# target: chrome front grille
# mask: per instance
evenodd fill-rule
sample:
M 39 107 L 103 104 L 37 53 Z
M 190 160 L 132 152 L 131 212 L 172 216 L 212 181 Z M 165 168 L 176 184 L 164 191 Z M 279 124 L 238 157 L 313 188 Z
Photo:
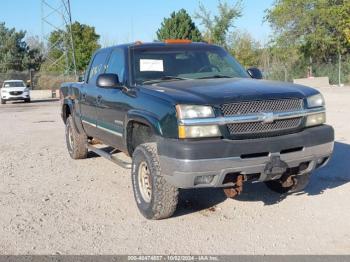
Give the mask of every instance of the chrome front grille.
M 270 132 L 287 130 L 296 128 L 297 127 L 301 124 L 302 119 L 299 117 L 297 118 L 281 120 L 277 120 L 272 123 L 252 122 L 254 123 L 245 123 L 229 124 L 227 125 L 229 130 L 230 134 L 235 134 L 250 133 L 254 134 L 259 133 Z
M 20 95 L 24 92 L 20 91 L 12 91 L 8 93 L 11 95 Z
M 279 100 L 270 100 L 256 101 L 240 102 L 221 105 L 221 109 L 225 117 L 226 116 L 230 116 L 234 115 L 245 114 L 265 112 L 279 112 L 299 110 L 303 109 L 303 99 L 283 99 Z
M 276 120 L 270 123 L 260 122 L 233 123 L 227 125 L 228 131 L 232 137 L 243 138 L 251 138 L 273 136 L 291 133 L 298 131 L 302 124 L 303 117 L 295 117 L 293 118 Z M 226 104 L 222 105 L 221 109 L 224 116 L 235 116 L 258 113 L 284 112 L 293 111 L 298 111 L 303 110 L 303 99 L 281 99 L 279 100 L 249 101 Z

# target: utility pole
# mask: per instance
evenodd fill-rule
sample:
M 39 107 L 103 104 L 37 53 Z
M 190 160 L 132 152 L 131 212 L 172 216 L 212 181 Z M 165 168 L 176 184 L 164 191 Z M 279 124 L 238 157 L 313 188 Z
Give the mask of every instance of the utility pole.
M 338 57 L 339 61 L 338 62 L 338 82 L 339 88 L 342 84 L 341 83 L 341 54 L 339 51 Z
M 70 0 L 41 0 L 41 9 L 42 31 L 42 41 L 47 47 L 46 53 L 48 62 L 48 69 L 52 68 L 62 63 L 64 59 L 64 67 L 61 71 L 62 74 L 73 74 L 77 77 L 76 61 L 73 35 L 72 28 L 72 17 L 71 13 Z M 57 31 L 61 32 L 53 44 L 48 42 L 52 31 Z M 53 53 L 59 54 L 53 57 L 49 55 Z

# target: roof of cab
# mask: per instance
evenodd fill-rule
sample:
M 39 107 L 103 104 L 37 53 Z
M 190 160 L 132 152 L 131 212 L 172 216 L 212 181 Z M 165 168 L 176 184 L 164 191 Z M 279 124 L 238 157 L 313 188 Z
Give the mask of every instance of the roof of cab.
M 137 41 L 135 42 L 118 45 L 113 46 L 99 49 L 97 52 L 102 51 L 106 51 L 111 49 L 120 48 L 126 49 L 132 47 L 136 47 L 134 48 L 140 47 L 144 48 L 151 47 L 162 47 L 171 45 L 172 46 L 199 46 L 197 47 L 204 46 L 212 45 L 204 42 L 179 43 L 175 43 L 157 42 L 145 42 Z

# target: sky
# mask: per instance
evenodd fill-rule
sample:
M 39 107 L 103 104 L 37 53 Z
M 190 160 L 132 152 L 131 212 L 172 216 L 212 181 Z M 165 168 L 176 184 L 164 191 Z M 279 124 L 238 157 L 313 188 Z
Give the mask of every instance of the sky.
M 173 11 L 184 8 L 192 17 L 198 9 L 199 0 L 122 0 L 70 0 L 71 4 L 72 19 L 95 27 L 97 32 L 101 37 L 100 41 L 102 45 L 109 45 L 134 41 L 138 40 L 143 41 L 153 41 L 156 37 L 156 32 L 164 18 L 169 16 Z M 47 24 L 42 22 L 42 13 L 47 14 L 49 9 L 46 6 L 43 13 L 42 8 L 41 0 L 1 0 L 0 3 L 1 10 L 0 15 L 0 22 L 5 22 L 7 27 L 14 27 L 18 30 L 26 30 L 28 35 L 46 35 L 53 29 Z M 263 23 L 264 11 L 272 6 L 274 0 L 243 0 L 243 13 L 242 17 L 236 20 L 234 30 L 238 29 L 249 32 L 254 38 L 266 44 L 271 31 L 268 23 Z M 214 16 L 216 13 L 218 0 L 202 0 L 200 1 Z M 47 19 L 55 25 L 59 24 L 56 15 L 51 15 Z M 58 7 L 60 0 L 45 0 L 54 7 Z M 235 0 L 227 0 L 228 3 L 235 3 Z M 198 20 L 193 21 L 201 28 Z

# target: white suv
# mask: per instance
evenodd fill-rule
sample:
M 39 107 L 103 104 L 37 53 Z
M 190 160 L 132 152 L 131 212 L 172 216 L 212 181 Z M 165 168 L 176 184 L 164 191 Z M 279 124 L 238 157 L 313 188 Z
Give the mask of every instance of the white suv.
M 1 100 L 1 104 L 5 104 L 7 102 L 5 101 L 10 101 L 23 100 L 28 103 L 30 102 L 30 97 L 29 88 L 26 87 L 25 83 L 21 80 L 7 80 L 3 83 L 0 94 Z

